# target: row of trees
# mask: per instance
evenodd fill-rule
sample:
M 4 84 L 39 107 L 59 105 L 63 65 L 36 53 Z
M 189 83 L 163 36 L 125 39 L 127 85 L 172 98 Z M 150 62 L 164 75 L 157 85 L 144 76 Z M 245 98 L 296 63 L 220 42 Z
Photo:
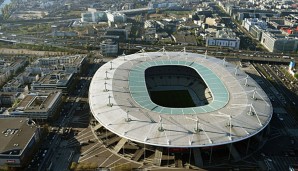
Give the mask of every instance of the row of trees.
M 3 20 L 7 20 L 10 16 L 11 12 L 13 8 L 13 5 L 11 4 L 7 4 L 2 8 L 1 12 L 2 10 L 2 18 Z
M 18 0 L 11 0 L 11 1 L 10 3 L 5 5 L 1 10 L 2 14 L 1 16 L 3 20 L 8 20 L 11 14 L 14 10 L 18 4 Z

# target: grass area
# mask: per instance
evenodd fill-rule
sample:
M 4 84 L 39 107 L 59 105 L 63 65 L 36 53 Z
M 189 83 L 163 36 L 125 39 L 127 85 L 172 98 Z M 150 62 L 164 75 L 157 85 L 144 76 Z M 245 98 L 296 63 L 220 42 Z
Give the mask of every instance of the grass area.
M 48 51 L 65 52 L 70 52 L 72 51 L 65 49 L 67 48 L 61 48 L 48 45 L 47 45 L 27 44 L 18 43 L 18 44 L 13 45 L 9 45 L 9 48 L 18 49 L 27 49 L 31 50 L 44 51 Z
M 170 11 L 163 11 L 164 14 L 169 14 L 182 15 L 186 15 L 191 14 L 191 11 L 172 11 L 168 10 Z
M 170 90 L 168 91 L 154 91 L 150 92 L 150 96 L 152 101 L 157 104 L 161 106 L 168 107 L 176 108 L 195 107 L 195 105 L 188 91 L 186 90 Z
M 65 16 L 70 17 L 81 17 L 81 13 L 84 11 L 68 11 L 65 15 Z
M 257 65 L 257 67 L 260 71 L 266 78 L 267 79 L 270 81 L 273 81 L 269 74 L 263 69 L 265 68 L 259 67 Z
M 295 81 L 295 78 L 286 70 L 288 69 L 286 69 L 282 66 L 281 65 L 280 70 L 281 70 L 284 75 L 285 73 L 285 75 L 289 80 L 294 81 Z
M 15 27 L 4 27 L 3 30 L 4 31 L 15 34 L 27 34 L 44 33 L 50 33 L 51 31 L 51 25 L 49 24 L 35 24 L 33 25 L 23 25 Z
M 33 51 L 43 51 L 50 52 L 46 54 L 50 55 L 48 54 L 51 52 L 59 52 L 64 53 L 73 54 L 81 52 L 82 53 L 83 51 L 79 49 L 70 48 L 66 47 L 57 47 L 49 45 L 41 44 L 40 45 L 36 44 L 28 44 L 18 43 L 13 45 L 9 44 L 1 44 L 0 42 L 0 46 L 1 48 L 14 49 L 18 50 L 19 49 L 25 49 Z M 23 53 L 22 51 L 21 53 Z M 26 54 L 25 52 L 24 54 Z

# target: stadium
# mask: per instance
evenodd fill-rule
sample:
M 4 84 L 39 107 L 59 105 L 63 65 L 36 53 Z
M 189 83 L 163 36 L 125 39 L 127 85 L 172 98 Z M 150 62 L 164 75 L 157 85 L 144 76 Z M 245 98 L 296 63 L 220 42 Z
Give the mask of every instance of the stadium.
M 89 88 L 89 103 L 91 111 L 98 124 L 96 131 L 105 145 L 116 153 L 137 162 L 159 166 L 174 167 L 184 167 L 188 165 L 200 167 L 205 167 L 223 164 L 232 161 L 238 161 L 246 157 L 261 146 L 268 132 L 267 126 L 271 119 L 273 111 L 270 101 L 266 94 L 253 79 L 237 67 L 226 61 L 205 55 L 185 52 L 168 52 L 164 50 L 157 52 L 144 52 L 119 57 L 101 66 L 94 75 Z

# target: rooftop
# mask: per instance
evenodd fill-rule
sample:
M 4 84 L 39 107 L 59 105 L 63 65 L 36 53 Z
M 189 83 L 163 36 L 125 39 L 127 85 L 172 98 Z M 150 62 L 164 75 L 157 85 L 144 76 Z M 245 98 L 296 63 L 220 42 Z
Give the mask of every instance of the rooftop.
M 11 154 L 15 154 L 16 155 L 21 154 L 22 151 L 26 146 L 28 142 L 34 134 L 37 128 L 34 126 L 29 126 L 27 123 L 26 118 L 1 118 L 0 121 L 0 132 L 1 130 L 0 139 L 1 139 L 0 144 L 0 153 L 8 152 L 4 154 L 9 154 L 11 151 Z
M 54 100 L 62 93 L 58 91 L 54 91 L 52 92 L 44 92 L 46 93 L 39 92 L 36 94 L 30 94 L 26 96 L 25 97 L 16 107 L 17 110 L 22 111 L 46 111 L 50 108 L 53 103 L 53 99 Z
M 217 33 L 216 37 L 219 38 L 229 38 L 234 39 L 236 39 L 234 38 L 239 39 L 234 32 L 230 29 L 225 29 L 221 30 L 218 30 Z
M 47 74 L 40 78 L 35 84 L 52 84 L 63 85 L 67 83 L 69 79 L 72 74 L 73 73 L 67 73 L 63 71 L 54 71 L 52 72 Z
M 246 74 L 228 62 L 215 58 L 198 54 L 182 52 L 147 52 L 118 57 L 112 61 L 112 70 L 110 62 L 99 68 L 92 80 L 89 91 L 89 102 L 92 113 L 99 123 L 118 136 L 142 143 L 159 146 L 184 147 L 194 147 L 215 146 L 240 141 L 250 137 L 256 134 L 266 127 L 271 119 L 273 110 L 269 99 L 266 94 L 255 81 Z M 144 70 L 150 66 L 177 65 L 192 67 L 202 78 L 211 91 L 213 98 L 209 105 L 187 108 L 171 108 L 161 107 L 153 103 L 148 97 L 148 93 L 145 86 L 144 79 Z M 193 131 L 197 124 L 199 128 L 199 132 Z M 160 131 L 161 124 L 163 129 Z M 233 128 L 227 125 L 233 125 Z

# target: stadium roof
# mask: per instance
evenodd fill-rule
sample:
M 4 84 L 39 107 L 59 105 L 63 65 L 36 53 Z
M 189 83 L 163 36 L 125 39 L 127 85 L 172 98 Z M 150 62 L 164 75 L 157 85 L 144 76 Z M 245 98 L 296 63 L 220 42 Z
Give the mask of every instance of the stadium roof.
M 134 100 L 141 106 L 151 111 L 163 114 L 194 114 L 210 112 L 217 110 L 223 107 L 227 104 L 229 99 L 229 95 L 227 90 L 220 79 L 209 69 L 195 62 L 175 60 L 159 60 L 157 61 L 153 61 L 145 62 L 138 64 L 132 68 L 129 74 L 129 89 Z M 189 108 L 173 108 L 163 107 L 156 104 L 151 101 L 146 85 L 145 78 L 145 70 L 150 67 L 155 66 L 162 66 L 164 65 L 177 65 L 190 67 L 196 70 L 209 88 L 213 96 L 213 100 L 210 104 L 202 106 Z
M 182 147 L 199 147 L 220 145 L 240 141 L 250 137 L 256 134 L 266 127 L 272 116 L 272 107 L 269 99 L 265 93 L 256 82 L 245 73 L 238 69 L 233 65 L 223 60 L 203 55 L 183 52 L 147 52 L 118 57 L 99 68 L 92 80 L 89 91 L 89 102 L 91 110 L 95 118 L 107 129 L 122 137 L 141 143 L 159 146 Z M 159 106 L 151 101 L 146 88 L 144 72 L 149 66 L 161 66 L 164 65 L 178 65 L 190 67 L 197 71 L 211 91 L 214 100 L 207 105 L 189 108 L 167 108 Z

